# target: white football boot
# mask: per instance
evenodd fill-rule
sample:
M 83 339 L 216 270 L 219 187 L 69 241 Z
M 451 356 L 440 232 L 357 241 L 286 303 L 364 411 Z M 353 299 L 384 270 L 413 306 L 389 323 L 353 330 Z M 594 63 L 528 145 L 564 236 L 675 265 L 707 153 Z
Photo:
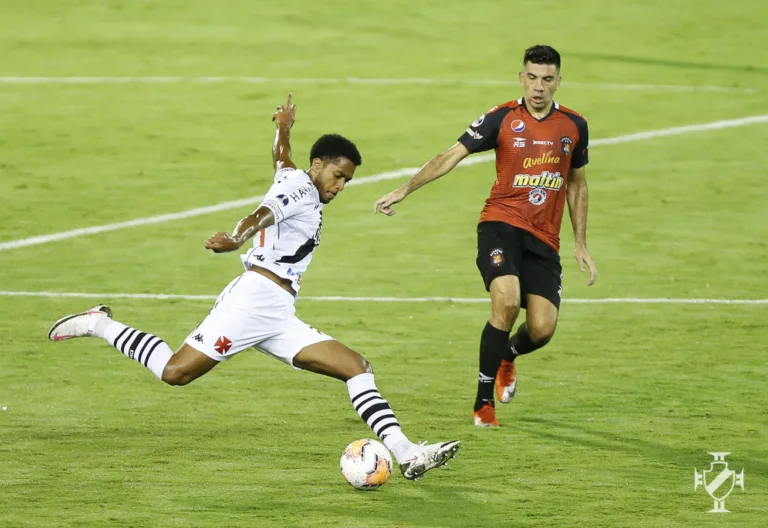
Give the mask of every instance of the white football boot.
M 49 331 L 48 338 L 52 341 L 57 341 L 69 339 L 77 337 L 94 337 L 93 329 L 97 320 L 105 317 L 112 318 L 112 310 L 107 306 L 99 304 L 85 312 L 68 315 L 56 321 Z
M 412 480 L 416 480 L 422 477 L 428 470 L 445 465 L 451 459 L 455 457 L 460 445 L 458 440 L 432 444 L 427 444 L 423 442 L 415 446 L 411 457 L 406 461 L 400 464 L 400 468 L 403 475 L 406 479 Z

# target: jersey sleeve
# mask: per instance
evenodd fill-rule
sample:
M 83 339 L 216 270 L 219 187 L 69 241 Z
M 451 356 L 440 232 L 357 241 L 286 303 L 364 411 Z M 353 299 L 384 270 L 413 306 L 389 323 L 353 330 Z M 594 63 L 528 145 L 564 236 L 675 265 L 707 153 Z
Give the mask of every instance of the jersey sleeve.
M 494 108 L 487 113 L 481 116 L 467 128 L 465 132 L 457 140 L 473 153 L 496 149 L 498 137 L 504 117 L 507 113 L 506 108 Z
M 273 214 L 276 224 L 309 210 L 313 210 L 317 201 L 316 196 L 317 191 L 313 184 L 304 177 L 300 178 L 291 177 L 295 169 L 283 169 L 276 174 L 274 183 L 260 205 L 269 209 Z
M 588 144 L 589 138 L 587 121 L 585 119 L 581 119 L 577 125 L 579 136 L 579 140 L 574 149 L 570 167 L 576 169 L 584 166 L 589 163 L 588 154 Z

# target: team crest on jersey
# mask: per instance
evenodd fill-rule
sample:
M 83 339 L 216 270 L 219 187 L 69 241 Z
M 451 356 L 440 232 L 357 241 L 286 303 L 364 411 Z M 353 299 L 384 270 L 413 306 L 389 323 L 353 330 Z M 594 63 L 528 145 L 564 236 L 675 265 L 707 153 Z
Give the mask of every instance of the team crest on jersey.
M 535 188 L 529 192 L 529 202 L 537 206 L 541 205 L 545 202 L 547 195 L 546 190 L 539 188 Z
M 512 121 L 511 126 L 512 130 L 517 133 L 521 132 L 525 129 L 525 125 L 523 121 L 521 120 L 516 120 Z
M 566 136 L 562 136 L 560 142 L 561 140 L 561 146 L 562 152 L 566 155 L 570 155 L 572 151 L 572 147 L 573 141 L 570 137 Z
M 491 262 L 491 266 L 498 267 L 502 265 L 504 261 L 503 250 L 499 248 L 491 250 L 490 256 Z

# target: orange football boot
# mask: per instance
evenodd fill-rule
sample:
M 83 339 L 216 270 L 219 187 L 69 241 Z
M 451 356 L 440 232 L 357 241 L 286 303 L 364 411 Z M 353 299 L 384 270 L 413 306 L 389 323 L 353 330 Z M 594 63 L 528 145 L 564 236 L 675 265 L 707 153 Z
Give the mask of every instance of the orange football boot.
M 473 413 L 473 425 L 480 427 L 500 427 L 500 425 L 496 418 L 495 409 L 492 404 L 489 402 L 483 405 L 479 410 Z

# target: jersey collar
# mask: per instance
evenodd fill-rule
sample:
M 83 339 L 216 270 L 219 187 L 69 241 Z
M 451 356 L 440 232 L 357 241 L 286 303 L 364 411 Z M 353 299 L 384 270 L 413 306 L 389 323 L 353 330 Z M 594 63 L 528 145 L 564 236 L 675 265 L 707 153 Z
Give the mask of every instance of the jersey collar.
M 555 110 L 559 109 L 559 104 L 553 100 L 552 105 L 549 112 L 543 117 L 539 119 L 533 116 L 527 107 L 527 105 L 524 97 L 521 97 L 518 101 L 524 109 L 530 116 L 532 118 L 538 122 L 542 122 L 548 118 L 553 114 Z

